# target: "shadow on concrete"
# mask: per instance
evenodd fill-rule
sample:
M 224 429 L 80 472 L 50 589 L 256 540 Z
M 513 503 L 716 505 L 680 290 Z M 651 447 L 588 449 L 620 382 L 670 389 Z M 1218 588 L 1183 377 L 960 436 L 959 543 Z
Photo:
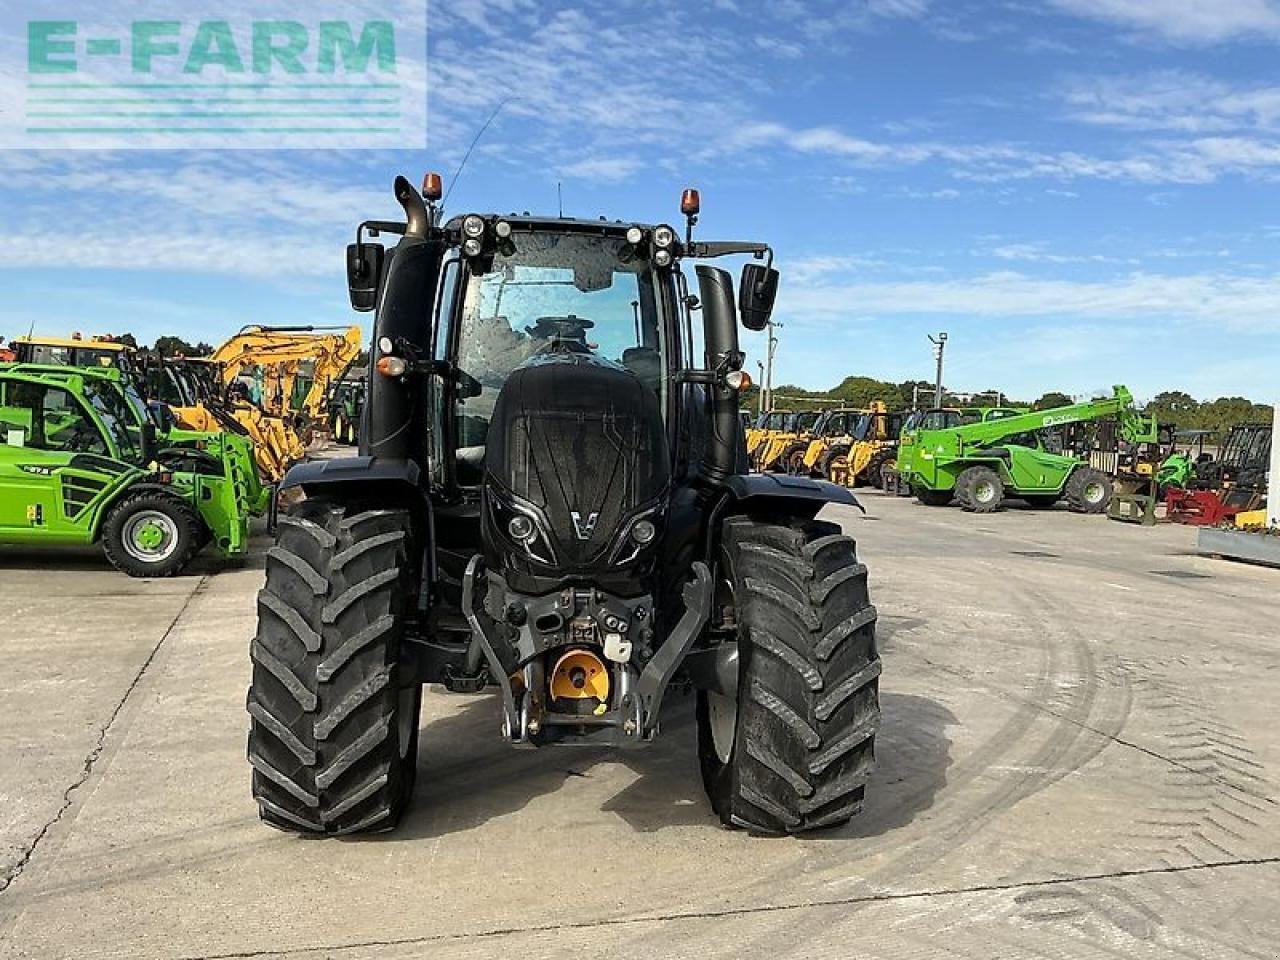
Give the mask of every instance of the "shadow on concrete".
M 109 572 L 114 570 L 99 547 L 78 547 L 36 548 L 7 546 L 0 548 L 0 570 L 48 571 Z
M 946 729 L 960 722 L 953 713 L 939 702 L 924 696 L 881 693 L 882 723 L 876 742 L 876 766 L 867 789 L 864 810 L 844 827 L 808 835 L 815 839 L 869 838 L 906 826 L 918 815 L 931 808 L 937 795 L 947 782 L 947 771 L 951 764 L 951 743 Z
M 115 571 L 99 546 L 89 547 L 52 547 L 48 548 L 0 547 L 0 571 L 13 570 L 36 572 L 93 572 L 112 573 L 124 578 L 128 575 Z M 265 565 L 265 543 L 261 549 L 254 549 L 242 556 L 227 558 L 208 548 L 199 554 L 174 578 L 134 578 L 138 580 L 164 579 L 177 581 L 230 571 L 248 569 L 263 569 Z
M 539 750 L 518 750 L 505 745 L 498 736 L 499 710 L 496 698 L 477 697 L 456 713 L 422 728 L 417 787 L 411 809 L 396 832 L 367 839 L 386 842 L 419 840 L 478 828 L 490 820 L 517 812 L 539 797 L 557 792 L 570 778 L 617 777 L 599 766 L 625 764 L 633 778 L 603 803 L 599 809 L 615 813 L 636 832 L 647 833 L 671 827 L 697 825 L 719 827 L 702 787 L 697 758 L 693 695 L 672 694 L 664 710 L 662 732 L 649 748 L 627 750 L 600 748 L 550 747 Z M 876 746 L 877 766 L 868 789 L 865 811 L 848 826 L 814 835 L 831 838 L 871 836 L 903 826 L 932 805 L 936 793 L 945 784 L 951 744 L 945 729 L 958 721 L 948 709 L 926 697 L 881 693 L 883 724 Z

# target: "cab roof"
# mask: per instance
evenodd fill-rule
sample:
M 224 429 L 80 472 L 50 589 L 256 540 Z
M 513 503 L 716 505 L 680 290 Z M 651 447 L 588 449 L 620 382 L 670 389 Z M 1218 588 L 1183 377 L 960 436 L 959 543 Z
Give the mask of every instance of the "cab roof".
M 65 381 L 77 378 L 85 380 L 110 381 L 114 383 L 123 383 L 125 379 L 123 372 L 117 367 L 79 367 L 60 364 L 15 363 L 0 366 L 0 376 L 9 376 L 18 375 L 26 378 Z
M 70 338 L 24 336 L 15 338 L 9 342 L 13 345 L 24 344 L 28 345 L 100 350 L 111 352 L 122 352 L 133 349 L 126 344 L 114 341 L 92 339 L 88 340 Z
M 623 237 L 630 228 L 637 227 L 647 231 L 655 229 L 658 225 L 635 221 L 609 220 L 605 218 L 591 219 L 539 216 L 526 212 L 520 214 L 474 213 L 488 221 L 507 221 L 516 231 L 555 231 Z M 445 225 L 445 229 L 452 231 L 460 230 L 465 217 L 474 214 L 468 213 L 453 217 Z

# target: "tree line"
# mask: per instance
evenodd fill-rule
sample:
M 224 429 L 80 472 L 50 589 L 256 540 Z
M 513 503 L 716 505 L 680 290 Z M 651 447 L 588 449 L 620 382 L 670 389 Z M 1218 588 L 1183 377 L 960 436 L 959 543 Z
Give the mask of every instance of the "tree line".
M 163 336 L 158 338 L 149 349 L 165 356 L 174 356 L 179 355 L 195 357 L 211 355 L 215 348 L 211 345 L 202 341 L 194 345 L 182 338 L 171 336 Z M 144 345 L 140 344 L 134 335 L 129 333 L 115 335 L 113 339 L 136 349 L 147 349 Z
M 911 409 L 915 399 L 921 407 L 933 406 L 934 386 L 925 380 L 910 380 L 896 383 L 865 376 L 849 376 L 831 390 L 818 391 L 787 385 L 774 387 L 775 406 L 782 409 L 828 409 L 838 404 L 863 409 L 875 400 L 883 401 L 893 410 Z M 1172 390 L 1156 394 L 1145 406 L 1144 411 L 1155 416 L 1159 422 L 1174 425 L 1180 430 L 1208 430 L 1220 436 L 1236 425 L 1251 422 L 1272 422 L 1273 407 L 1241 397 L 1221 397 L 1211 400 L 1199 400 L 1184 391 Z M 1069 405 L 1081 399 L 1059 391 L 1047 391 L 1036 399 L 1011 397 L 995 389 L 970 393 L 944 393 L 944 406 L 1002 406 L 1025 407 L 1040 410 Z M 742 404 L 744 409 L 753 411 L 757 408 L 759 389 L 754 387 L 744 393 Z

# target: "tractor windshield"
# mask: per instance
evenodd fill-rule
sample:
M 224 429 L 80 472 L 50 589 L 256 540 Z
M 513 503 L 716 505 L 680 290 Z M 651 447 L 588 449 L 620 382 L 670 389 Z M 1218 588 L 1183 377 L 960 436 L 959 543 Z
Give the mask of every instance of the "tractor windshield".
M 646 260 L 624 259 L 628 246 L 622 238 L 534 231 L 513 237 L 514 250 L 496 256 L 491 271 L 468 276 L 458 338 L 458 367 L 481 383 L 482 393 L 459 404 L 461 446 L 481 445 L 500 389 L 514 369 L 534 355 L 567 342 L 598 357 L 629 369 L 665 400 L 667 353 L 660 284 Z

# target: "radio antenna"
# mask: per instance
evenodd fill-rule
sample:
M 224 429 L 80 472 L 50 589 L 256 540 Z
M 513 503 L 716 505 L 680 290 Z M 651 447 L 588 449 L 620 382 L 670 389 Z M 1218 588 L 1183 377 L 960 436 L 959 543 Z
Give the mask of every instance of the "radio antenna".
M 440 205 L 442 212 L 476 146 L 484 134 L 507 104 L 519 98 L 509 97 L 500 102 L 495 108 L 473 138 L 458 167 L 452 175 L 450 184 Z
M 558 216 L 563 220 L 563 207 L 562 184 L 559 180 L 557 183 L 558 211 Z

